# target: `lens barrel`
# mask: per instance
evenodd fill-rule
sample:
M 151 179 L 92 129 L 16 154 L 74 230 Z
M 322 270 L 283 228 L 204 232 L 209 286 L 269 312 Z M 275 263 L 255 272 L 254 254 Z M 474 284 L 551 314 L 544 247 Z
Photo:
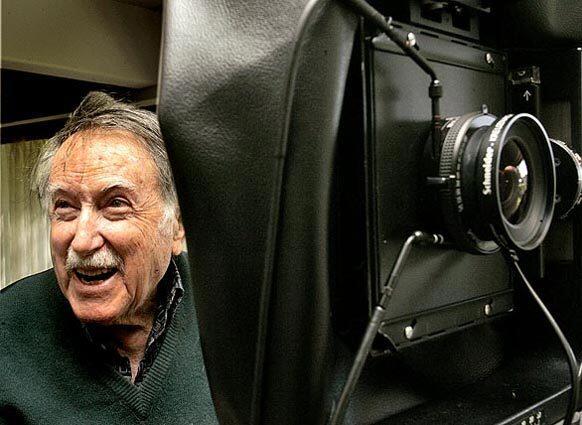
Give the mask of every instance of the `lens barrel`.
M 499 119 L 490 114 L 477 112 L 446 120 L 443 126 L 439 162 L 439 176 L 448 182 L 439 191 L 439 199 L 444 223 L 449 234 L 460 248 L 473 253 L 486 254 L 497 251 L 500 244 L 513 249 L 528 250 L 536 248 L 543 240 L 549 228 L 554 211 L 555 183 L 554 159 L 551 146 L 545 130 L 536 118 L 528 114 L 507 115 Z
M 561 218 L 566 218 L 582 200 L 582 158 L 563 142 L 558 140 L 550 139 L 554 155 L 556 178 L 556 197 L 555 214 Z

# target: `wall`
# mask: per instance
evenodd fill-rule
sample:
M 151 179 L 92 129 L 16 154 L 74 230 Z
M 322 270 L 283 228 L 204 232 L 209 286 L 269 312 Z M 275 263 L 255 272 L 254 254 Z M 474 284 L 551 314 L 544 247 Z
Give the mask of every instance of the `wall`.
M 52 267 L 49 244 L 48 221 L 37 199 L 30 191 L 30 182 L 29 175 L 43 141 L 30 141 L 0 145 L 0 289 L 23 277 Z

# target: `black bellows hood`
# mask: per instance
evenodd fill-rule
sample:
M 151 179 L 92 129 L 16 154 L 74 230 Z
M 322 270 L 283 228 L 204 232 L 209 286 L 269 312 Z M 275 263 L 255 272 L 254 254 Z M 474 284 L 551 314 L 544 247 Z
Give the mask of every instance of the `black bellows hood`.
M 326 1 L 258 0 L 254 1 L 218 0 L 169 0 L 165 8 L 159 116 L 175 178 L 186 231 L 206 366 L 219 419 L 224 424 L 303 424 L 324 422 L 329 408 L 331 340 L 329 274 L 332 259 L 329 250 L 330 194 L 337 134 L 346 78 L 357 20 L 341 3 Z

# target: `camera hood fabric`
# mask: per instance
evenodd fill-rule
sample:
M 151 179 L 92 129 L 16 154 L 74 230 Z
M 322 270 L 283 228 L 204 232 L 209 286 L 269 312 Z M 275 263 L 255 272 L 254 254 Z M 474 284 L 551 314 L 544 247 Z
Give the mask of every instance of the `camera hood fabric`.
M 333 160 L 343 94 L 357 20 L 341 3 L 326 1 L 259 0 L 247 2 L 232 0 L 166 1 L 163 43 L 159 116 L 175 178 L 186 231 L 207 372 L 221 424 L 269 423 L 288 424 L 323 423 L 329 408 L 325 394 L 329 384 L 330 335 L 328 227 Z

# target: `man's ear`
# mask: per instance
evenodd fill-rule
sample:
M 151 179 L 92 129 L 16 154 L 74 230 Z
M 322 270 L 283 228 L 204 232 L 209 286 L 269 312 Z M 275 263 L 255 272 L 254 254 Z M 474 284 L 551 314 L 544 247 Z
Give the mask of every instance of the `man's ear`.
M 173 255 L 177 256 L 183 251 L 185 232 L 181 219 L 179 218 L 174 220 L 173 231 L 172 251 Z

